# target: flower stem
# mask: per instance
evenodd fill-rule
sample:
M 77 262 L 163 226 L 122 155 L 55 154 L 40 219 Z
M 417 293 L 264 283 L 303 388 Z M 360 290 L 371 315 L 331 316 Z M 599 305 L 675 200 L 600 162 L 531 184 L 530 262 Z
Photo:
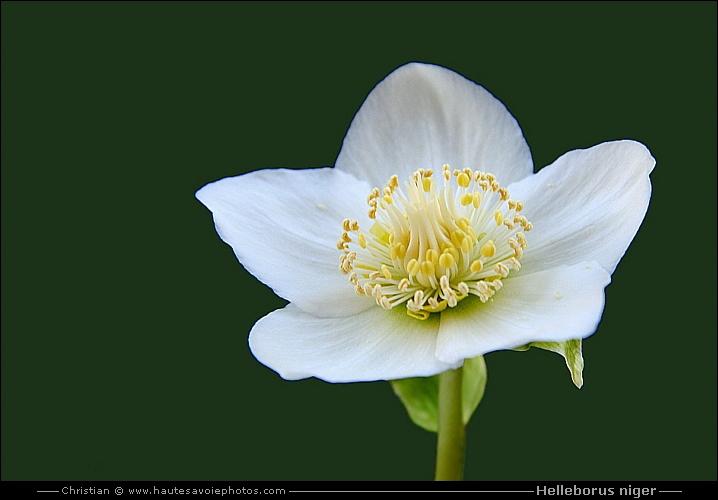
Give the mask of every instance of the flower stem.
M 435 480 L 461 480 L 463 475 L 465 444 L 465 427 L 462 416 L 462 368 L 441 373 L 439 377 L 439 399 L 437 452 Z

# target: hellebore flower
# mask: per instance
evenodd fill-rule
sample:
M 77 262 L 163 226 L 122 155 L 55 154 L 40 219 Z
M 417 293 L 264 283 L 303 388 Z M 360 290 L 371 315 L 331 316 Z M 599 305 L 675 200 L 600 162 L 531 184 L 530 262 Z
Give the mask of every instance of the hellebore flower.
M 334 167 L 301 170 L 267 169 L 204 185 L 195 196 L 212 211 L 218 232 L 247 270 L 291 303 L 259 320 L 250 332 L 249 345 L 256 358 L 288 380 L 315 377 L 331 382 L 375 381 L 430 376 L 462 366 L 464 360 L 497 350 L 521 348 L 534 343 L 563 343 L 588 337 L 596 330 L 604 307 L 604 289 L 644 218 L 652 191 L 649 176 L 655 162 L 647 148 L 635 141 L 621 140 L 567 153 L 535 174 L 530 151 L 518 124 L 504 106 L 484 88 L 445 68 L 412 62 L 395 70 L 373 89 L 351 123 Z

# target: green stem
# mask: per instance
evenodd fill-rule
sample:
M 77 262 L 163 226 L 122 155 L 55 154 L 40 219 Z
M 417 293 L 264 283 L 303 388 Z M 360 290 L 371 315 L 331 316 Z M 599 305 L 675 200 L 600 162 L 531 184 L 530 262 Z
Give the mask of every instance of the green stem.
M 463 475 L 465 443 L 465 427 L 462 416 L 462 368 L 450 370 L 440 374 L 439 383 L 438 433 L 437 446 L 436 471 L 435 480 L 461 480 Z

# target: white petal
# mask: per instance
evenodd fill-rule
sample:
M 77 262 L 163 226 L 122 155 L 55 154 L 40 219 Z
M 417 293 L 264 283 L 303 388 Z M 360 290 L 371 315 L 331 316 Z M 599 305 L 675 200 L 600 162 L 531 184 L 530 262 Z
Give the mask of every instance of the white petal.
M 527 275 L 520 275 L 504 280 L 504 286 L 494 296 L 493 300 L 484 304 L 476 300 L 466 306 L 442 312 L 437 352 L 437 356 L 441 361 L 452 363 L 464 358 L 470 358 L 493 351 L 512 348 L 539 341 L 563 341 L 587 337 L 595 331 L 600 320 L 604 305 L 604 288 L 610 281 L 610 275 L 596 262 L 588 262 L 570 266 L 566 266 Z
M 420 322 L 397 310 L 388 311 L 376 306 L 354 316 L 339 318 L 319 318 L 305 313 L 290 304 L 285 308 L 272 312 L 257 322 L 250 333 L 249 344 L 254 355 L 261 362 L 279 373 L 283 378 L 291 380 L 315 376 L 329 382 L 350 382 L 383 380 L 432 375 L 457 367 L 462 363 L 446 364 L 437 360 L 435 356 L 438 318 Z
M 522 273 L 529 273 L 562 265 L 568 265 L 587 260 L 595 260 L 612 273 L 635 235 L 646 213 L 651 193 L 650 173 L 656 162 L 646 147 L 639 143 L 629 140 L 604 143 L 585 150 L 578 150 L 567 153 L 534 175 L 508 188 L 513 199 L 522 200 L 525 208 L 523 212 L 535 228 L 527 234 L 528 245 L 522 261 Z
M 502 186 L 521 179 L 533 173 L 531 154 L 518 124 L 501 102 L 483 88 L 460 75 L 445 68 L 427 64 L 411 63 L 394 71 L 373 89 L 354 118 L 345 138 L 336 163 L 337 167 L 369 181 L 373 186 L 382 187 L 392 174 L 398 174 L 400 179 L 407 179 L 410 174 L 419 168 L 439 170 L 447 162 L 452 168 L 470 168 L 494 173 Z
M 373 300 L 358 296 L 346 276 L 339 271 L 339 260 L 341 253 L 336 247 L 336 242 L 342 233 L 342 222 L 346 217 L 361 220 L 367 210 L 366 199 L 369 189 L 366 183 L 333 168 L 297 170 L 276 169 L 256 171 L 245 175 L 223 179 L 205 186 L 196 193 L 197 198 L 212 211 L 218 233 L 222 239 L 232 247 L 237 257 L 247 270 L 270 287 L 280 296 L 292 302 L 305 311 L 320 316 L 341 316 L 355 313 L 374 305 Z

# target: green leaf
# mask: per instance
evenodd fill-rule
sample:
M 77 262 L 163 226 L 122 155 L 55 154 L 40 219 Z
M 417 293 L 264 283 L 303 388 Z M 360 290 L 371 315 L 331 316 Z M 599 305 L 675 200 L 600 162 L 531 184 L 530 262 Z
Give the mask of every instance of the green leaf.
M 582 339 L 576 339 L 563 342 L 534 342 L 513 349 L 517 351 L 525 351 L 532 347 L 536 347 L 554 352 L 562 355 L 571 374 L 572 380 L 576 387 L 580 389 L 583 384 L 583 378 L 582 374 L 584 366 L 584 362 L 582 354 Z
M 390 381 L 394 393 L 398 396 L 405 407 L 411 420 L 417 425 L 431 432 L 437 432 L 438 428 L 438 393 L 439 379 L 438 375 L 430 377 L 418 377 L 394 380 Z
M 412 421 L 417 425 L 431 432 L 438 432 L 438 407 L 439 375 L 429 377 L 417 377 L 390 381 L 392 388 L 404 405 Z M 484 394 L 487 378 L 487 370 L 483 355 L 475 358 L 465 360 L 462 373 L 462 415 L 465 426 L 478 406 Z

